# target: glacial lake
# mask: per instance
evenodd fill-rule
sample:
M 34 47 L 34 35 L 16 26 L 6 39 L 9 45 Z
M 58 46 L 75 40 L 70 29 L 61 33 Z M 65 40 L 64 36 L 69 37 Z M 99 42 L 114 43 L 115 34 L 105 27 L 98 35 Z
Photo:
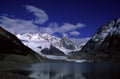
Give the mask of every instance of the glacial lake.
M 37 79 L 120 79 L 120 64 L 106 63 L 38 63 L 34 64 L 30 67 L 24 70 L 31 71 L 31 73 L 27 76 Z

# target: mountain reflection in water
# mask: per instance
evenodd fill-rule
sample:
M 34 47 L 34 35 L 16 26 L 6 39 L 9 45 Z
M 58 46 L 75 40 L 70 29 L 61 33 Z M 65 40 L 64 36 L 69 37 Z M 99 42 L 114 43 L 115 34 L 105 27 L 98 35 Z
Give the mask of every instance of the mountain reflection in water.
M 28 76 L 38 79 L 120 79 L 120 74 L 119 76 L 120 70 L 120 66 L 119 64 L 115 64 L 101 63 L 36 63 L 38 64 L 33 64 L 32 67 L 27 69 L 28 70 L 33 72 Z

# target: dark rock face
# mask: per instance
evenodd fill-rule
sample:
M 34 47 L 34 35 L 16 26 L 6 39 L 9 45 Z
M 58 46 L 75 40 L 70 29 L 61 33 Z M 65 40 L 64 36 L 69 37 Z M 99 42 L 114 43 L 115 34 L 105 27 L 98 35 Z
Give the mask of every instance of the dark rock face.
M 44 54 L 51 55 L 64 56 L 65 54 L 61 51 L 55 47 L 51 45 L 50 48 L 51 49 L 46 48 L 40 51 Z
M 44 58 L 43 58 L 39 55 L 33 51 L 29 48 L 22 44 L 22 42 L 15 36 L 7 31 L 0 27 L 0 70 L 4 70 L 11 69 L 20 68 L 27 65 L 34 63 L 41 62 L 45 61 Z
M 113 36 L 108 36 L 99 47 L 99 51 L 100 50 L 104 52 L 108 53 L 112 51 L 114 51 L 119 52 L 120 50 L 120 35 L 111 35 Z
M 102 59 L 100 60 L 105 61 L 118 62 L 120 62 L 120 35 L 111 35 L 113 36 L 108 36 L 103 42 L 103 44 L 102 42 L 98 49 L 99 52 L 100 50 L 100 54 L 101 53 L 106 56 L 101 57 Z
M 92 60 L 98 62 L 120 62 L 120 19 L 114 19 L 114 20 L 103 26 L 98 29 L 98 30 L 94 35 L 86 44 L 81 50 L 79 54 L 79 56 L 83 57 L 81 58 L 87 58 L 85 59 Z
M 24 46 L 21 42 L 20 40 L 19 40 L 13 35 L 0 27 L 0 43 L 1 41 L 0 48 L 0 53 L 3 54 L 14 54 L 23 55 L 27 55 L 28 54 L 27 49 L 29 48 L 25 47 L 22 46 Z M 17 51 L 18 50 L 20 51 Z

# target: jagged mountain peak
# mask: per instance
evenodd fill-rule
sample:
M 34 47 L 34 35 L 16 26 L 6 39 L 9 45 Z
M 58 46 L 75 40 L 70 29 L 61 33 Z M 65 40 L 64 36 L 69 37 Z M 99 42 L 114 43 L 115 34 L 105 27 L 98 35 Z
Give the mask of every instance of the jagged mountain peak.
M 67 36 L 65 33 L 64 33 L 62 38 L 59 38 L 45 33 L 41 34 L 43 33 L 30 34 L 32 33 L 26 33 L 24 34 L 19 34 L 15 35 L 20 39 L 22 40 L 35 41 L 39 41 L 43 40 L 51 43 L 53 46 L 58 45 L 60 47 L 67 47 L 65 46 L 63 45 L 66 44 L 67 46 L 68 47 L 68 46 L 72 45 L 72 49 L 70 48 L 67 48 L 72 50 L 78 48 L 77 47 Z M 56 45 L 56 43 L 57 43 L 57 44 Z
M 74 50 L 79 48 L 71 41 L 73 40 L 71 40 L 64 34 L 60 41 L 60 46 L 62 46 L 68 49 Z
M 17 34 L 17 37 L 27 46 L 31 48 L 37 52 L 39 53 L 44 49 L 49 48 L 47 49 L 52 49 L 50 47 L 51 45 L 57 49 L 58 49 L 66 54 L 66 55 L 70 52 L 74 50 L 78 50 L 80 49 L 76 46 L 78 45 L 76 45 L 64 34 L 62 38 L 60 38 L 44 33 L 38 33 L 34 34 L 27 33 L 23 34 Z
M 65 33 L 63 33 L 63 37 L 61 38 L 68 38 L 67 34 Z
M 52 41 L 56 42 L 55 41 L 59 40 L 59 38 L 45 33 L 41 34 L 43 33 L 37 33 L 33 34 L 29 33 L 24 33 L 26 34 L 17 34 L 16 36 L 21 39 L 23 40 L 36 41 L 44 40 L 52 42 Z

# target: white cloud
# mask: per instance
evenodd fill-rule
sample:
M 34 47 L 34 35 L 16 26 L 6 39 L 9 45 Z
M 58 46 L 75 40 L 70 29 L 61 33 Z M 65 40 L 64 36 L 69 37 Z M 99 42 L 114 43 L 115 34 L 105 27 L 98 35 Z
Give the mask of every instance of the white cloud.
M 36 18 L 35 19 L 35 23 L 40 24 L 42 24 L 46 22 L 47 20 L 48 22 L 48 18 L 49 19 L 47 14 L 42 10 L 33 6 L 27 5 L 25 6 L 28 11 L 32 13 L 33 13 L 33 14 Z
M 65 23 L 64 24 L 60 26 L 59 24 L 55 22 L 47 24 L 49 25 L 45 27 L 43 27 L 38 24 L 42 24 L 44 23 L 48 20 L 48 16 L 47 15 L 44 11 L 33 6 L 28 6 L 27 4 L 26 9 L 30 12 L 31 12 L 35 15 L 36 19 L 34 20 L 29 20 L 19 19 L 12 17 L 14 18 L 7 17 L 10 16 L 6 14 L 2 16 L 0 16 L 0 26 L 1 26 L 7 30 L 14 34 L 18 33 L 22 34 L 21 33 L 31 32 L 29 33 L 34 33 L 38 32 L 51 34 L 60 33 L 67 33 L 67 34 L 69 33 L 71 35 L 77 35 L 81 34 L 77 31 L 75 31 L 81 28 L 85 27 L 85 24 L 79 23 L 75 24 Z
M 29 32 L 34 33 L 39 31 L 38 27 L 34 24 L 33 25 L 33 21 L 31 20 L 29 21 L 20 19 L 16 19 L 10 18 L 6 16 L 1 16 L 0 19 L 0 26 L 1 26 L 7 30 L 14 34 L 17 33 L 24 33 Z
M 40 31 L 39 29 L 39 32 L 43 33 L 52 34 L 50 35 L 54 34 L 54 32 L 52 28 L 48 27 L 39 27 Z
M 6 16 L 0 16 L 0 26 L 1 26 L 7 30 L 14 34 L 17 33 L 21 33 L 19 34 L 28 32 L 33 33 L 39 32 L 51 34 L 58 33 L 67 33 L 68 32 L 72 35 L 77 35 L 81 33 L 78 32 L 74 30 L 84 27 L 83 26 L 85 25 L 83 24 L 79 25 L 79 26 L 67 23 L 63 24 L 65 25 L 59 26 L 59 24 L 57 23 L 51 23 L 46 27 L 41 27 L 35 24 L 33 20 L 26 20 L 20 19 L 10 18 Z
M 79 29 L 85 26 L 84 24 L 79 23 L 75 25 L 74 24 L 66 23 L 61 26 L 58 23 L 50 23 L 48 26 L 48 27 L 42 28 L 42 30 L 40 30 L 50 34 L 54 34 L 54 33 L 67 33 L 67 32 L 71 32 L 71 35 L 73 35 L 73 33 L 72 32 L 74 32 L 74 36 L 76 32 L 76 36 L 79 33 L 75 31 L 75 30 Z M 78 25 L 78 24 L 80 24 Z M 73 31 L 71 32 L 71 31 Z M 74 31 L 75 31 L 75 32 Z M 80 34 L 80 33 L 79 34 Z
M 50 23 L 48 26 L 44 27 L 42 27 L 38 26 L 39 32 L 43 33 L 47 33 L 52 35 L 53 34 L 57 32 L 56 30 L 59 28 L 58 25 L 59 27 L 58 23 Z
M 60 27 L 57 31 L 57 32 L 62 33 L 72 31 L 76 30 L 85 26 L 84 24 L 79 23 L 75 25 L 74 24 L 66 23 Z
M 56 33 L 59 28 L 60 27 L 58 23 L 55 22 L 51 23 L 50 23 L 47 28 L 50 28 L 48 29 L 52 31 L 52 35 L 53 33 L 54 35 L 55 31 Z
M 71 34 L 69 35 L 76 36 L 80 35 L 80 32 L 76 31 L 73 31 L 68 33 Z

